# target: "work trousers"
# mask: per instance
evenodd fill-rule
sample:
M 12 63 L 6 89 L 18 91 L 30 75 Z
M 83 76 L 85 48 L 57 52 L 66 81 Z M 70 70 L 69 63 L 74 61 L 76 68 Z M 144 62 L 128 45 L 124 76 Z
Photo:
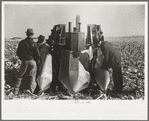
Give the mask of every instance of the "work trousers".
M 119 68 L 112 68 L 113 72 L 113 73 L 114 87 L 117 92 L 121 92 L 123 88 L 123 83 L 122 72 L 121 67 L 117 67 Z
M 27 78 L 29 83 L 28 82 L 28 87 L 31 92 L 33 93 L 37 85 L 36 80 L 35 82 L 36 76 L 37 66 L 35 61 L 33 60 L 23 60 L 21 65 L 20 70 L 18 74 L 18 79 L 15 86 L 17 88 L 19 88 L 21 84 L 22 80 L 25 80 L 23 79 Z

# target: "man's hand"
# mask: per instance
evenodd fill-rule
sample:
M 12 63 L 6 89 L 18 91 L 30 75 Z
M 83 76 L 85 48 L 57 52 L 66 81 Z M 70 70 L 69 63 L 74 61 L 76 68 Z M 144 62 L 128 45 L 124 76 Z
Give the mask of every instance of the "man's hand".
M 73 58 L 77 58 L 81 55 L 79 55 L 79 51 L 73 52 L 75 51 L 72 52 Z

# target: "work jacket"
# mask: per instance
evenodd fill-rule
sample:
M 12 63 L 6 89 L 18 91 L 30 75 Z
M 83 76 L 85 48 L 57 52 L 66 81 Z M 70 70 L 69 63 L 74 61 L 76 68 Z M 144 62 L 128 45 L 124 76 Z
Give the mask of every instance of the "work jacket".
M 26 38 L 20 42 L 18 46 L 17 53 L 16 53 L 20 60 L 33 60 L 38 61 L 38 60 L 40 57 L 39 49 L 38 49 L 37 45 L 33 40 L 33 39 L 26 37 L 28 38 Z
M 102 63 L 102 68 L 117 68 L 121 66 L 121 56 L 112 45 L 110 42 L 105 41 L 103 42 L 102 42 L 100 46 L 102 53 L 104 57 L 103 64 Z
M 39 49 L 40 51 L 40 45 L 41 47 L 42 43 L 36 42 L 37 46 Z

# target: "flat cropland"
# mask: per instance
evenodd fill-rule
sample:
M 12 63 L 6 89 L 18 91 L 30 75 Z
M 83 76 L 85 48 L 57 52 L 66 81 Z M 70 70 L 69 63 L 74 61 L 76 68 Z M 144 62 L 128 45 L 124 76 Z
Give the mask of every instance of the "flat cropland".
M 115 93 L 114 88 L 112 76 L 110 76 L 110 84 L 109 84 L 106 96 L 106 100 L 140 100 L 144 99 L 144 70 L 145 65 L 144 60 L 145 56 L 144 47 L 144 36 L 132 36 L 128 37 L 115 37 L 105 38 L 105 41 L 110 41 L 113 45 L 121 55 L 122 59 L 121 66 L 122 64 L 122 70 L 124 83 L 124 87 L 122 93 L 120 94 Z M 58 90 L 58 93 L 55 95 L 53 94 L 49 91 L 45 92 L 42 96 L 33 96 L 26 94 L 22 93 L 17 96 L 12 95 L 12 90 L 15 82 L 17 78 L 17 73 L 19 70 L 21 62 L 16 55 L 16 51 L 18 44 L 20 40 L 10 41 L 6 40 L 8 41 L 5 41 L 5 49 L 4 53 L 5 57 L 5 87 L 4 91 L 6 100 L 21 99 L 28 99 L 55 100 L 68 99 L 75 100 L 73 99 L 82 100 L 93 100 L 99 97 L 100 95 L 99 87 L 96 83 L 92 82 L 90 86 L 86 89 L 78 93 L 75 97 L 75 98 L 71 97 L 68 93 Z M 110 75 L 112 75 L 112 71 L 110 71 Z

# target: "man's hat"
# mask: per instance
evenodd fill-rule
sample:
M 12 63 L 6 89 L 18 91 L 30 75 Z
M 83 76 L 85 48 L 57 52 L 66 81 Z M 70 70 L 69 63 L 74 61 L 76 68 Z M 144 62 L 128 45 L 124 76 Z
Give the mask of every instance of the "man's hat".
M 104 33 L 102 32 L 101 30 L 100 34 Z
M 29 29 L 31 28 L 27 29 L 26 33 L 34 34 L 33 31 L 33 29 Z
M 41 35 L 39 35 L 38 39 L 45 39 L 45 36 Z

